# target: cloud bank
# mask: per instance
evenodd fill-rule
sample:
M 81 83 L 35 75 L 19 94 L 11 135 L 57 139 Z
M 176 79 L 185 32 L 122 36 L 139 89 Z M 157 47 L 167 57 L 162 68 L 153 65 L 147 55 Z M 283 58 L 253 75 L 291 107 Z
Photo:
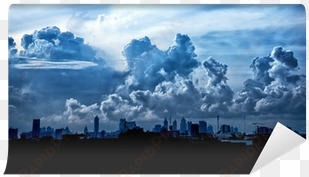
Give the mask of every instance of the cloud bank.
M 193 43 L 190 37 L 184 34 L 176 34 L 174 39 L 170 46 L 165 50 L 158 49 L 147 36 L 138 39 L 134 39 L 124 46 L 121 53 L 127 64 L 122 72 L 106 66 L 104 59 L 96 56 L 96 51 L 89 45 L 85 43 L 83 38 L 77 37 L 72 32 L 62 32 L 56 27 L 47 27 L 23 36 L 21 44 L 23 48 L 18 54 L 14 49 L 16 45 L 13 38 L 9 38 L 9 50 L 12 50 L 11 55 L 16 55 L 13 60 L 19 60 L 10 69 L 10 116 L 26 119 L 28 113 L 33 112 L 31 118 L 42 118 L 45 122 L 66 123 L 84 125 L 91 122 L 95 114 L 99 114 L 101 119 L 104 123 L 113 122 L 118 122 L 120 118 L 138 121 L 161 121 L 167 111 L 169 116 L 201 119 L 218 115 L 228 118 L 236 118 L 246 116 L 268 116 L 273 114 L 305 117 L 306 102 L 305 97 L 305 75 L 298 74 L 298 61 L 294 56 L 293 52 L 278 46 L 270 50 L 270 54 L 252 59 L 250 66 L 252 77 L 245 80 L 240 91 L 234 93 L 227 82 L 228 65 L 220 62 L 212 57 L 200 62 Z M 209 81 L 200 88 L 196 84 L 199 80 L 194 80 L 192 76 L 199 66 L 205 70 L 202 77 Z M 20 83 L 20 70 L 32 71 L 39 68 L 40 70 L 24 83 Z M 44 112 L 47 108 L 43 108 L 42 102 L 48 103 L 57 111 Z M 39 108 L 42 109 L 46 116 L 33 111 Z M 31 92 L 21 92 L 25 88 L 30 88 Z M 23 105 L 33 105 L 28 109 Z M 23 58 L 27 58 L 26 62 L 22 62 Z M 11 120 L 17 121 L 17 118 Z

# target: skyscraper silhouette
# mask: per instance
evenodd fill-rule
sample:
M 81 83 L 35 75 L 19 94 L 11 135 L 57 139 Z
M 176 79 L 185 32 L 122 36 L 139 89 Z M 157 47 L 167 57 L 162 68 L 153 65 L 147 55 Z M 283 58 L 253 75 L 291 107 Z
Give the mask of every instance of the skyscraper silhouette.
M 176 131 L 177 129 L 177 123 L 176 119 L 174 119 L 173 126 L 173 131 Z
M 17 129 L 12 128 L 9 128 L 9 140 L 14 139 L 18 139 L 18 129 L 16 128 Z
M 87 135 L 88 133 L 88 129 L 86 125 L 84 129 L 84 134 Z
M 199 135 L 199 125 L 197 124 L 191 124 L 191 132 L 190 133 L 192 138 L 197 138 Z
M 123 133 L 127 131 L 126 119 L 124 118 L 125 119 L 120 119 L 119 126 L 119 130 L 122 134 Z
M 99 119 L 97 115 L 96 116 L 94 120 L 94 135 L 97 139 L 98 136 L 99 130 Z
M 207 123 L 204 121 L 199 121 L 199 132 L 202 133 L 206 133 L 207 131 Z
M 163 129 L 166 130 L 168 130 L 168 122 L 166 118 L 165 117 Z
M 32 138 L 39 138 L 40 136 L 40 119 L 33 119 L 32 135 Z
M 183 117 L 181 120 L 180 127 L 180 131 L 181 133 L 185 133 L 186 130 L 187 132 L 187 126 L 186 121 Z
M 191 129 L 192 121 L 189 121 L 187 122 L 188 126 L 188 131 L 191 136 Z
M 62 129 L 56 129 L 55 132 L 55 139 L 57 140 L 61 140 L 62 138 Z

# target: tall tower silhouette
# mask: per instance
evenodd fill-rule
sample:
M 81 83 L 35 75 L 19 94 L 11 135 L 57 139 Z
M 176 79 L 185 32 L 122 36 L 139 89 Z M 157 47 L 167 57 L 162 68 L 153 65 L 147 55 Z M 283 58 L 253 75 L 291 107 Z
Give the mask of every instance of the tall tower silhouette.
M 97 115 L 96 116 L 94 120 L 94 133 L 96 139 L 98 137 L 99 127 L 99 119 Z
M 219 132 L 219 115 L 217 115 L 217 132 Z
M 40 119 L 33 119 L 32 135 L 33 138 L 40 138 Z

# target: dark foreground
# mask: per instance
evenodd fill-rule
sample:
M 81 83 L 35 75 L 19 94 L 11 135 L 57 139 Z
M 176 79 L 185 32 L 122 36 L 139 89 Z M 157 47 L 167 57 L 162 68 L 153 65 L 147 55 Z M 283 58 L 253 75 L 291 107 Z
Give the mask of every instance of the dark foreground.
M 249 174 L 253 166 L 267 141 L 262 138 L 257 139 L 250 147 L 244 144 L 228 143 L 223 143 L 213 140 L 204 140 L 174 139 L 155 136 L 148 139 L 94 139 L 76 140 L 64 139 L 60 141 L 54 140 L 42 140 L 38 141 L 24 140 L 10 140 L 8 160 L 5 174 L 121 174 L 203 174 Z

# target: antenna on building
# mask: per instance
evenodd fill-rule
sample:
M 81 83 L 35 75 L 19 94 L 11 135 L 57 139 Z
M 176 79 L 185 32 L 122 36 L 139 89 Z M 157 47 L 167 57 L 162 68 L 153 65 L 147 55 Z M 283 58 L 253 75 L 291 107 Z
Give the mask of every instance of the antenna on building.
M 219 132 L 219 115 L 217 115 L 217 132 Z
M 173 129 L 172 120 L 172 116 L 170 116 L 170 125 L 169 128 L 171 132 Z

